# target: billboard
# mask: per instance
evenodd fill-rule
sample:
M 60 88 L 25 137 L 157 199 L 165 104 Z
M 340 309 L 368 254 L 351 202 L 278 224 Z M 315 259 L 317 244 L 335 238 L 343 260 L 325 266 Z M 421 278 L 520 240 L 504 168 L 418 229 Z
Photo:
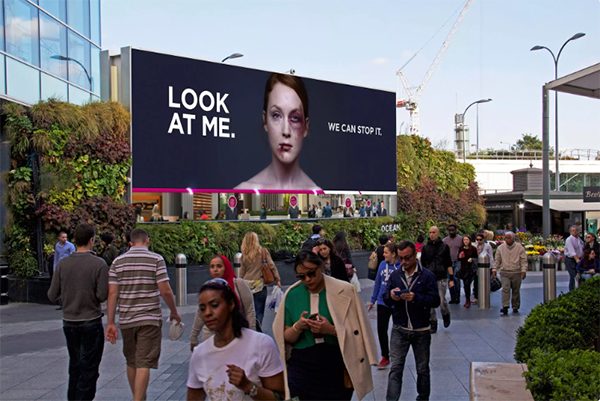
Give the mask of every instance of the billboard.
M 182 192 L 190 189 L 196 192 L 270 192 L 299 193 L 334 191 L 396 192 L 395 93 L 206 61 L 135 49 L 130 50 L 130 104 L 132 116 L 132 185 L 134 191 Z

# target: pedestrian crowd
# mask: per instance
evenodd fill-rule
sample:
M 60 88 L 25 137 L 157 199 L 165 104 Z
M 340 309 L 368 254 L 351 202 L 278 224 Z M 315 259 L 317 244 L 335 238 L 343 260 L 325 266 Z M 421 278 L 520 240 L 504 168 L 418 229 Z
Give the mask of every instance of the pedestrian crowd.
M 380 236 L 380 245 L 371 256 L 375 268 L 373 294 L 365 307 L 352 281 L 356 271 L 345 233 L 339 231 L 331 242 L 322 227 L 316 224 L 293 261 L 296 281 L 282 296 L 273 325 L 273 338 L 261 332 L 269 283 L 281 288 L 281 278 L 268 250 L 260 245 L 258 234 L 249 231 L 243 239 L 241 265 L 238 278 L 227 256 L 214 254 L 209 263 L 210 278 L 199 290 L 198 308 L 190 335 L 191 354 L 187 383 L 189 400 L 232 400 L 236 399 L 277 400 L 294 398 L 302 400 L 350 400 L 355 392 L 359 400 L 374 389 L 370 366 L 389 370 L 386 400 L 400 399 L 406 357 L 412 347 L 416 365 L 418 399 L 429 400 L 431 376 L 429 367 L 431 339 L 438 327 L 438 307 L 445 328 L 451 325 L 450 304 L 460 303 L 462 283 L 466 308 L 477 301 L 477 262 L 479 254 L 486 253 L 490 259 L 492 279 L 500 274 L 502 289 L 502 315 L 520 310 L 520 283 L 526 278 L 527 254 L 510 230 L 494 254 L 484 232 L 462 237 L 453 224 L 447 227 L 448 236 L 440 239 L 440 230 L 434 226 L 429 229 L 429 241 L 420 235 L 417 242 L 395 240 L 393 234 Z M 172 328 L 180 326 L 173 339 L 178 339 L 183 330 L 163 257 L 149 250 L 150 238 L 144 229 L 138 228 L 124 234 L 125 246 L 120 251 L 112 244 L 113 236 L 101 236 L 102 258 L 93 253 L 96 233 L 92 225 L 83 222 L 75 230 L 74 245 L 67 241 L 67 233 L 61 233 L 56 248 L 55 269 L 47 297 L 62 301 L 63 327 L 69 354 L 69 380 L 67 396 L 70 401 L 94 399 L 105 339 L 114 344 L 121 337 L 128 381 L 135 401 L 145 399 L 152 368 L 157 370 L 161 349 L 163 317 L 160 302 L 161 296 L 169 309 Z M 586 279 L 599 274 L 598 243 L 593 235 L 582 243 L 575 226 L 567 242 L 565 257 L 575 259 L 574 274 Z M 382 355 L 379 363 L 375 338 L 367 313 L 376 306 L 377 334 Z M 101 304 L 106 301 L 107 325 L 103 329 Z M 392 322 L 391 335 L 388 339 L 390 318 Z M 451 302 L 445 301 L 449 289 Z

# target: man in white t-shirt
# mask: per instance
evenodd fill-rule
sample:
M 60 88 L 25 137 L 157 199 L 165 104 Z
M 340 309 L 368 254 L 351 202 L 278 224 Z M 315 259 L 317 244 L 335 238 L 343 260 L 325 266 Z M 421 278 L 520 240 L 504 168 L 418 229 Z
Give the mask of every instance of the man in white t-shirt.
M 230 365 L 234 365 L 242 369 L 249 380 L 262 388 L 261 377 L 271 377 L 283 372 L 283 368 L 277 347 L 272 338 L 264 334 L 243 328 L 241 337 L 236 338 L 224 347 L 219 348 L 214 345 L 214 337 L 195 347 L 190 361 L 187 385 L 189 389 L 203 389 L 210 400 L 253 400 L 250 395 L 230 383 L 227 371 Z

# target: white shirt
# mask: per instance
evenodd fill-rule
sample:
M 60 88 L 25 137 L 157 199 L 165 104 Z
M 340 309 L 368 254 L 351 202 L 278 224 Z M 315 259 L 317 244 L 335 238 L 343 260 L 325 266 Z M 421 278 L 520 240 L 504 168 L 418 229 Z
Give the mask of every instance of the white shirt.
M 190 361 L 187 386 L 196 389 L 203 388 L 207 395 L 207 399 L 215 401 L 252 400 L 252 398 L 245 395 L 243 391 L 232 385 L 227 374 L 227 365 L 235 365 L 243 369 L 249 380 L 257 384 L 257 386 L 263 386 L 259 377 L 270 377 L 284 371 L 275 342 L 268 335 L 243 328 L 241 337 L 235 339 L 225 347 L 219 348 L 214 345 L 214 337 L 195 347 Z

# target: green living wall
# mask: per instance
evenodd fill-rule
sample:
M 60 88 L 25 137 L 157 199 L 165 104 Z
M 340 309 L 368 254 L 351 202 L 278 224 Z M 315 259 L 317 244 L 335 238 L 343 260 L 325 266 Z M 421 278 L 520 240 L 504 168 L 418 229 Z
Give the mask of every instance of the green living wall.
M 131 165 L 131 156 L 128 131 L 130 123 L 130 115 L 120 104 L 112 102 L 96 102 L 81 106 L 50 99 L 28 108 L 14 103 L 6 103 L 2 109 L 5 119 L 4 138 L 9 141 L 11 153 L 11 169 L 2 177 L 8 189 L 5 201 L 7 208 L 7 221 L 4 228 L 10 268 L 17 277 L 26 278 L 38 274 L 38 261 L 46 258 L 53 250 L 59 232 L 65 230 L 71 239 L 75 228 L 83 220 L 96 226 L 98 236 L 104 233 L 111 233 L 117 237 L 124 231 L 132 228 L 135 221 L 133 209 L 121 201 L 125 191 L 126 175 Z

